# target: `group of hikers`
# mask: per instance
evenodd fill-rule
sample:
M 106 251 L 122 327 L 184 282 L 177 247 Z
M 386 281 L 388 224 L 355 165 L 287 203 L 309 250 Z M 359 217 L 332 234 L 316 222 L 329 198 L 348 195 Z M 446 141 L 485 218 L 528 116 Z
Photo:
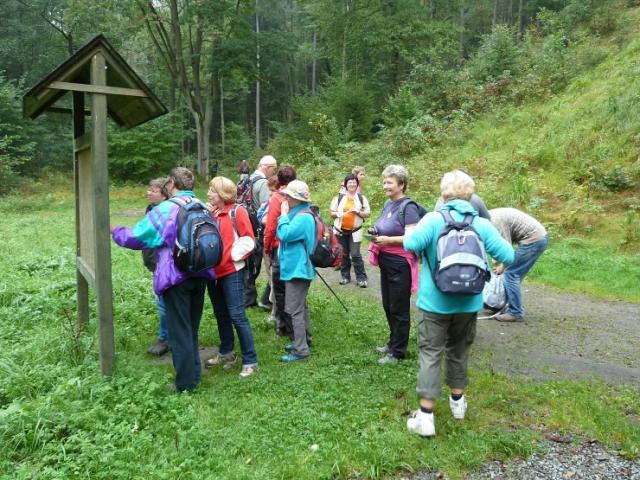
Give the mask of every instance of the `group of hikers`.
M 227 177 L 217 176 L 210 180 L 206 204 L 195 197 L 193 173 L 184 167 L 175 167 L 167 177 L 150 181 L 147 195 L 150 203 L 144 218 L 132 227 L 112 227 L 113 240 L 122 247 L 142 250 L 145 266 L 154 273 L 153 285 L 160 319 L 160 334 L 148 352 L 161 355 L 170 350 L 176 375 L 170 390 L 182 392 L 196 389 L 201 378 L 198 334 L 206 290 L 212 303 L 220 340 L 219 350 L 204 366 L 231 369 L 237 360 L 233 345 L 237 334 L 241 353 L 240 378 L 255 376 L 258 364 L 253 333 L 244 309 L 254 306 L 270 309 L 277 333 L 290 339 L 280 360 L 288 363 L 309 359 L 313 340 L 306 297 L 317 272 L 313 261 L 323 226 L 307 184 L 297 178 L 294 166 L 279 166 L 272 155 L 262 157 L 252 175 L 245 161 L 237 171 L 242 177 L 237 185 Z M 402 165 L 389 165 L 382 171 L 382 189 L 387 199 L 377 220 L 365 231 L 364 222 L 371 214 L 370 204 L 363 192 L 365 169 L 359 166 L 346 176 L 328 210 L 334 221 L 332 228 L 341 248 L 340 285 L 350 284 L 353 265 L 357 287 L 368 288 L 368 280 L 360 248 L 365 235 L 369 240 L 368 254 L 370 264 L 379 267 L 381 299 L 389 329 L 388 340 L 375 348 L 381 365 L 393 364 L 405 358 L 409 341 L 411 296 L 415 292 L 422 317 L 417 324 L 419 367 L 416 389 L 420 408 L 407 419 L 408 430 L 422 436 L 435 436 L 433 407 L 441 392 L 441 364 L 444 356 L 446 383 L 450 390 L 449 405 L 454 418 L 463 419 L 468 405 L 463 392 L 468 382 L 467 369 L 470 347 L 474 339 L 478 314 L 483 308 L 482 291 L 492 269 L 486 253 L 494 260 L 493 271 L 503 282 L 507 305 L 494 319 L 504 322 L 523 322 L 521 282 L 548 245 L 547 231 L 536 219 L 514 208 L 488 209 L 475 191 L 475 181 L 462 169 L 445 173 L 440 183 L 441 197 L 431 213 L 408 195 L 409 173 Z M 184 263 L 185 223 L 194 210 L 203 230 L 217 229 L 221 247 L 213 268 L 190 268 L 194 261 L 206 261 L 207 248 Z M 269 282 L 259 298 L 255 283 L 264 262 Z M 200 240 L 213 248 L 213 243 L 205 232 Z

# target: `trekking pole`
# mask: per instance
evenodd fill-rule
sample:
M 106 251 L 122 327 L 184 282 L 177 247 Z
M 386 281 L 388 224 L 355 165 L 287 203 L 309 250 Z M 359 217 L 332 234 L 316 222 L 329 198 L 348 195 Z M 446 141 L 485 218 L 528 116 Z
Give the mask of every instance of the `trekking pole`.
M 325 285 L 344 309 L 347 313 L 349 313 L 348 309 L 338 296 L 316 269 L 314 268 L 315 273 L 316 273 Z

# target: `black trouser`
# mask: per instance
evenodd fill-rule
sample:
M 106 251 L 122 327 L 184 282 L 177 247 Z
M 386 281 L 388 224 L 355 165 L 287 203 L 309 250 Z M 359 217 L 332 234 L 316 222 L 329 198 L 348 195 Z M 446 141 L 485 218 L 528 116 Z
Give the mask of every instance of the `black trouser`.
M 365 270 L 364 263 L 360 251 L 360 242 L 353 242 L 353 232 L 344 232 L 338 235 L 339 241 L 343 249 L 343 258 L 340 269 L 342 278 L 350 279 L 350 273 L 352 261 L 356 277 L 356 281 L 367 281 L 367 276 Z
M 388 345 L 390 352 L 395 358 L 405 358 L 410 330 L 410 321 L 411 271 L 408 261 L 404 258 L 396 255 L 380 253 L 378 258 L 381 278 L 381 290 L 382 302 L 390 330 Z
M 256 244 L 256 249 L 246 261 L 246 266 L 244 270 L 244 297 L 245 307 L 253 306 L 257 304 L 257 299 L 256 280 L 260 273 L 263 255 L 262 248 L 263 248 L 262 243 L 258 240 Z
M 280 279 L 280 266 L 278 252 L 275 248 L 272 253 L 272 261 L 271 265 L 272 271 L 272 287 L 274 294 L 276 307 L 277 329 L 277 333 L 284 336 L 287 336 L 293 340 L 293 328 L 291 316 L 285 312 L 285 282 Z
M 173 365 L 176 372 L 175 384 L 179 391 L 196 389 L 201 380 L 201 364 L 199 354 L 198 333 L 204 302 L 204 296 L 207 280 L 198 278 L 192 278 L 170 288 L 163 293 L 163 298 L 165 302 L 169 335 L 169 342 L 171 349 Z

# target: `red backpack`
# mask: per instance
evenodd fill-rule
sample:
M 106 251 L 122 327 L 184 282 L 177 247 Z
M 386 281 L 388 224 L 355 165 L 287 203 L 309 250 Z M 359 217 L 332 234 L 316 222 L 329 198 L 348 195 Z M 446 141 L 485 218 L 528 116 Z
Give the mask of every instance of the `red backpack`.
M 331 228 L 325 224 L 318 213 L 314 211 L 313 205 L 310 209 L 302 210 L 296 214 L 308 213 L 313 216 L 316 226 L 316 239 L 314 247 L 309 257 L 313 266 L 319 268 L 335 267 L 341 264 L 343 257 L 343 250 L 336 236 Z

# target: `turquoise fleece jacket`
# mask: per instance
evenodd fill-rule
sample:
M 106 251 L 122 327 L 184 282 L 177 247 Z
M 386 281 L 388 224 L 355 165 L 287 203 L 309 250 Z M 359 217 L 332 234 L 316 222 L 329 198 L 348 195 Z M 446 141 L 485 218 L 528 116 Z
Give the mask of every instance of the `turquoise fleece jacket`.
M 480 311 L 483 307 L 482 294 L 463 296 L 444 294 L 434 284 L 429 267 L 434 268 L 437 262 L 437 241 L 445 222 L 440 212 L 429 212 L 422 218 L 413 231 L 405 235 L 403 243 L 405 249 L 419 255 L 422 261 L 422 270 L 417 301 L 417 306 L 424 311 L 440 314 L 471 313 Z M 513 263 L 514 253 L 512 246 L 506 242 L 488 220 L 478 217 L 478 213 L 469 202 L 456 199 L 446 203 L 440 210 L 449 209 L 454 220 L 461 221 L 467 213 L 474 215 L 472 225 L 484 243 L 486 251 L 495 259 L 507 265 Z
M 309 256 L 315 246 L 316 229 L 315 220 L 311 213 L 299 213 L 310 208 L 307 203 L 302 203 L 291 210 L 288 215 L 279 217 L 276 233 L 281 242 L 278 250 L 280 266 L 280 277 L 282 281 L 297 279 L 313 280 L 316 275 Z

